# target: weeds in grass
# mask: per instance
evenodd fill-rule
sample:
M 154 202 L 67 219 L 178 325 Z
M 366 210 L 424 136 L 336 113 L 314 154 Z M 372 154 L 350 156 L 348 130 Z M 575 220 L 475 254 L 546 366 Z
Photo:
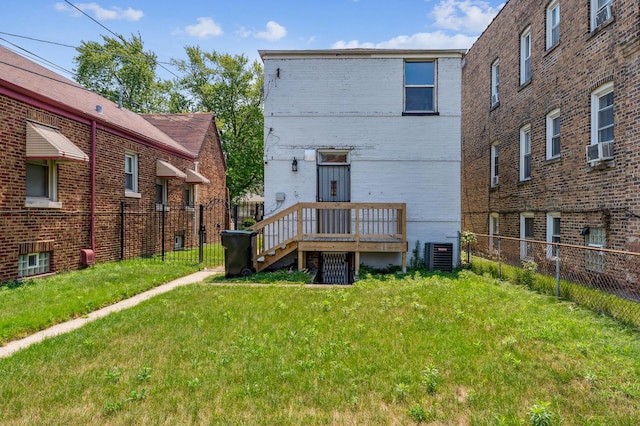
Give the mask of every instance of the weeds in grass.
M 432 365 L 430 365 L 421 371 L 421 381 L 426 390 L 430 394 L 434 394 L 437 390 L 439 379 L 439 374 L 440 376 L 439 370 Z
M 433 413 L 431 409 L 426 410 L 423 406 L 419 404 L 414 404 L 410 409 L 410 413 L 411 417 L 415 422 L 419 423 L 423 423 L 434 419 Z
M 197 377 L 194 378 L 187 381 L 187 386 L 190 391 L 194 391 L 199 388 L 203 385 L 202 381 Z
M 400 401 L 404 401 L 407 396 L 409 393 L 409 385 L 403 382 L 395 384 L 395 393 L 397 397 Z
M 529 416 L 532 426 L 550 426 L 552 423 L 552 414 L 549 408 L 550 404 L 549 402 L 538 402 L 532 406 L 529 410 Z
M 150 367 L 142 367 L 139 371 L 137 377 L 138 381 L 142 382 L 145 381 L 150 380 L 148 379 L 152 376 L 150 375 L 152 368 Z
M 106 380 L 111 382 L 116 383 L 118 382 L 122 373 L 122 370 L 118 367 L 113 367 L 112 370 L 107 371 L 104 376 L 105 376 Z

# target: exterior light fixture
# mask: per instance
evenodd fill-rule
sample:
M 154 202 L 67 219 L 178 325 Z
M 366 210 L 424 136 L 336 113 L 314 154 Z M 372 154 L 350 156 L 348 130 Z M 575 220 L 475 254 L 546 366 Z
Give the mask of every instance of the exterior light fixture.
M 297 172 L 298 168 L 298 164 L 296 159 L 294 156 L 294 158 L 291 165 L 292 169 L 293 172 Z

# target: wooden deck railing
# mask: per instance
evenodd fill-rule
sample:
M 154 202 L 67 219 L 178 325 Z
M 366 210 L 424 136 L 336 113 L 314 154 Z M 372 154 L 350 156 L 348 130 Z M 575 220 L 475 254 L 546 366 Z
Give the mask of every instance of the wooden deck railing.
M 292 244 L 304 241 L 306 247 L 313 247 L 314 242 L 323 243 L 326 251 L 326 242 L 333 242 L 334 251 L 350 251 L 355 247 L 355 251 L 374 251 L 375 243 L 380 243 L 382 248 L 387 243 L 406 243 L 406 203 L 342 203 L 318 202 L 316 203 L 298 203 L 254 225 L 253 229 L 257 234 L 255 260 L 283 249 Z M 360 250 L 365 245 L 370 248 Z

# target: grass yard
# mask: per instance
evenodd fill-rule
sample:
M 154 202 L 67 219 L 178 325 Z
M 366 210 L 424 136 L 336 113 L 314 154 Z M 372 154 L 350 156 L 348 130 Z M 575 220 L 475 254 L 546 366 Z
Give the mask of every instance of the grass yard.
M 258 424 L 271 425 L 380 424 L 505 425 L 636 425 L 640 423 L 640 336 L 636 331 L 567 303 L 464 270 L 456 276 L 410 274 L 406 276 L 367 277 L 349 288 L 263 285 L 258 286 L 202 284 L 183 287 L 157 297 L 127 311 L 116 313 L 67 335 L 56 337 L 0 360 L 0 409 L 2 425 L 63 424 Z
M 198 270 L 198 266 L 181 263 L 165 263 L 152 259 L 137 259 L 98 264 L 86 270 L 61 273 L 50 277 L 28 280 L 15 284 L 0 286 L 0 345 L 4 345 L 9 341 L 18 339 L 51 326 L 86 314 Z

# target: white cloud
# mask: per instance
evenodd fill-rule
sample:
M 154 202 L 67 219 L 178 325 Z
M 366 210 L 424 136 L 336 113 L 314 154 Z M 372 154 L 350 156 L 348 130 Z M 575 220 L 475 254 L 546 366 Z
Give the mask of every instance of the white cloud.
M 76 7 L 86 13 L 93 16 L 98 20 L 120 20 L 137 21 L 141 19 L 144 15 L 143 11 L 134 9 L 130 7 L 126 9 L 115 7 L 111 9 L 106 9 L 96 3 L 77 3 Z M 79 16 L 82 14 L 76 9 L 71 7 L 64 3 L 59 2 L 54 5 L 55 10 L 61 12 L 70 12 L 72 16 Z
M 333 44 L 331 48 L 338 49 L 369 48 L 396 49 L 468 49 L 475 41 L 477 37 L 460 34 L 449 35 L 441 31 L 429 33 L 419 33 L 409 36 L 398 36 L 390 40 L 379 43 L 364 42 L 362 43 L 357 40 L 347 41 L 339 41 Z
M 195 37 L 201 38 L 205 38 L 211 36 L 215 36 L 222 35 L 223 33 L 221 26 L 216 23 L 212 18 L 206 17 L 197 17 L 198 24 L 186 26 L 184 30 L 188 35 Z
M 480 34 L 489 25 L 492 20 L 504 5 L 504 3 L 493 8 L 488 2 L 479 0 L 443 0 L 435 6 L 431 13 L 435 19 L 434 25 L 439 28 L 456 31 L 460 31 L 466 34 Z
M 269 41 L 276 41 L 281 39 L 285 37 L 287 33 L 286 28 L 274 21 L 269 21 L 266 25 L 266 31 L 256 33 L 254 36 L 256 38 L 265 39 Z

